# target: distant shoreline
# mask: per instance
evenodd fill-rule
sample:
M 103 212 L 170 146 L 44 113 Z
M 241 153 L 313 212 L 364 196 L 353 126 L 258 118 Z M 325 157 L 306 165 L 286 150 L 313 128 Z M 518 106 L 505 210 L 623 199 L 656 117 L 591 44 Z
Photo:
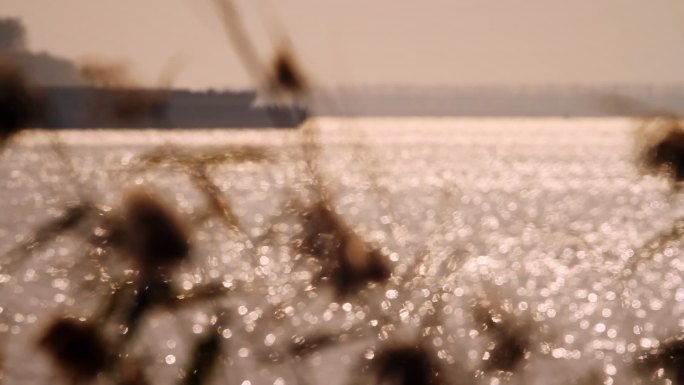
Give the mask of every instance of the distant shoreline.
M 370 117 L 374 116 L 399 117 L 416 116 L 437 117 L 634 117 L 661 114 L 684 116 L 684 87 L 645 87 L 636 86 L 614 87 L 421 87 L 384 87 L 348 88 L 326 93 L 316 104 L 316 110 L 310 111 L 300 107 L 256 105 L 257 93 L 252 91 L 208 91 L 92 88 L 93 87 L 46 87 L 40 88 L 45 100 L 45 114 L 33 127 L 50 129 L 73 128 L 268 128 L 296 128 L 309 116 Z

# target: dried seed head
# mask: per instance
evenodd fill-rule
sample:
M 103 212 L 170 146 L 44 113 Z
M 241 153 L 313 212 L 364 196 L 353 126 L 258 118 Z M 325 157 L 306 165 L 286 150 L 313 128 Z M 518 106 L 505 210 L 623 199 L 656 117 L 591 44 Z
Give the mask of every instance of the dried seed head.
M 223 340 L 217 332 L 211 332 L 198 341 L 194 348 L 191 356 L 193 358 L 189 365 L 185 379 L 182 384 L 189 385 L 201 385 L 207 383 L 212 374 L 214 368 L 219 361 L 222 353 L 221 345 Z
M 53 361 L 65 375 L 77 380 L 86 380 L 91 379 L 104 370 L 107 364 L 109 356 L 106 343 L 95 326 L 88 322 L 84 322 L 69 318 L 63 318 L 57 320 L 50 325 L 39 341 L 39 346 L 50 355 Z
M 637 145 L 641 147 L 638 149 L 640 165 L 644 171 L 655 173 L 664 173 L 670 177 L 675 183 L 684 181 L 684 127 L 682 127 L 677 117 L 673 117 L 662 116 L 647 120 L 641 129 L 639 138 Z
M 138 328 L 141 319 L 145 315 L 154 307 L 168 302 L 170 298 L 173 298 L 173 292 L 168 282 L 161 280 L 153 280 L 149 282 L 146 280 L 140 283 L 130 304 L 131 306 L 126 316 L 125 323 L 128 329 L 124 339 L 129 339 L 133 337 Z
M 474 321 L 480 326 L 480 330 L 485 334 L 490 337 L 491 341 L 488 351 L 488 357 L 483 363 L 485 371 L 503 371 L 512 372 L 525 358 L 526 354 L 530 351 L 529 330 L 527 324 L 523 323 L 503 308 L 492 306 L 488 301 L 482 301 L 475 306 L 473 310 Z
M 144 190 L 136 190 L 129 193 L 124 200 L 124 209 L 127 247 L 144 275 L 155 275 L 177 265 L 188 257 L 191 248 L 187 229 L 179 220 L 174 213 L 149 192 Z
M 297 96 L 306 92 L 308 88 L 308 83 L 299 67 L 295 61 L 293 56 L 289 51 L 281 50 L 277 52 L 273 62 L 273 73 L 270 87 L 275 94 L 288 94 L 293 96 Z
M 302 216 L 304 223 L 304 234 L 301 244 L 303 250 L 317 258 L 324 265 L 318 280 L 329 280 L 333 285 L 338 296 L 343 297 L 372 282 L 383 282 L 390 277 L 390 269 L 385 256 L 378 251 L 371 248 L 355 233 L 322 201 L 315 205 Z
M 438 364 L 432 353 L 422 345 L 405 345 L 393 346 L 385 350 L 379 352 L 374 359 L 371 368 L 375 376 L 375 384 L 381 384 L 404 385 L 436 385 L 443 384 L 445 380 Z
M 391 275 L 389 266 L 384 255 L 378 251 L 369 249 L 359 238 L 356 234 L 348 234 L 343 243 L 345 249 L 344 255 L 339 261 L 337 266 L 332 272 L 331 280 L 339 297 L 343 297 L 363 287 L 369 283 L 380 283 L 386 281 Z
M 668 378 L 672 380 L 675 384 L 680 384 L 684 383 L 684 334 L 680 336 L 663 341 L 659 347 L 644 354 L 637 359 L 636 366 L 639 371 L 651 374 L 655 371 L 660 369 L 664 369 Z
M 334 252 L 339 246 L 339 236 L 346 231 L 346 229 L 329 207 L 323 202 L 319 202 L 307 210 L 302 214 L 301 218 L 304 223 L 304 234 L 301 245 L 302 249 L 306 252 L 320 259 L 335 258 Z

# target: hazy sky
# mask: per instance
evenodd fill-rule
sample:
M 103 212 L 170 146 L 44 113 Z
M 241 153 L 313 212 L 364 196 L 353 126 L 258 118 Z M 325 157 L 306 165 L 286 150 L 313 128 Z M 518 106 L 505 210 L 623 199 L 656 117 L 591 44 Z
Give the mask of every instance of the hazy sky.
M 657 84 L 684 83 L 684 0 L 421 0 L 243 0 L 238 2 L 250 32 L 258 41 L 265 57 L 272 51 L 272 45 L 264 43 L 280 34 L 281 26 L 286 30 L 303 66 L 317 83 L 328 85 L 391 84 L 411 85 L 440 84 L 495 84 L 636 83 Z M 27 26 L 31 50 L 48 52 L 75 60 L 92 56 L 128 61 L 142 82 L 152 84 L 166 64 L 175 57 L 183 57 L 185 64 L 176 81 L 175 86 L 198 88 L 248 87 L 251 83 L 226 38 L 211 0 L 1 0 L 0 16 L 19 16 Z

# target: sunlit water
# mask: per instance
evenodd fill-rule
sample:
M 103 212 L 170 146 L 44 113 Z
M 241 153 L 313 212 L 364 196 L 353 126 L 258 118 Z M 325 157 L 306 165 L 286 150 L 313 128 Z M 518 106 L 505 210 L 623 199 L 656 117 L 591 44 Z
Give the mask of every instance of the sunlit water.
M 679 240 L 657 244 L 648 241 L 669 230 L 683 213 L 680 196 L 661 178 L 640 175 L 634 165 L 634 125 L 622 119 L 518 119 L 391 118 L 350 120 L 322 119 L 315 122 L 320 148 L 319 166 L 337 209 L 352 227 L 391 257 L 395 275 L 388 284 L 371 287 L 344 303 L 335 303 L 328 287 L 310 288 L 313 264 L 296 262 L 287 238 L 294 233 L 295 223 L 281 209 L 294 198 L 307 199 L 299 131 L 249 130 L 26 132 L 1 155 L 0 251 L 6 253 L 67 205 L 88 198 L 116 210 L 123 190 L 138 184 L 154 187 L 196 225 L 193 261 L 183 266 L 174 283 L 180 292 L 211 282 L 238 289 L 219 301 L 176 311 L 159 311 L 149 316 L 127 353 L 143 365 L 152 384 L 173 384 L 189 361 L 189 348 L 202 334 L 219 331 L 224 339 L 224 355 L 211 383 L 248 384 L 346 384 L 357 374 L 359 365 L 390 341 L 414 339 L 428 345 L 445 370 L 447 383 L 575 384 L 596 377 L 599 383 L 668 383 L 666 378 L 649 379 L 633 370 L 635 357 L 684 331 L 684 261 Z M 58 383 L 50 362 L 34 343 L 43 327 L 54 317 L 66 314 L 89 317 L 108 294 L 107 283 L 126 279 L 125 264 L 92 258 L 81 233 L 69 232 L 30 252 L 14 271 L 0 270 L 0 335 L 5 384 Z M 138 167 L 137 156 L 164 146 L 199 151 L 237 144 L 264 145 L 274 152 L 273 163 L 222 164 L 210 171 L 250 236 L 259 239 L 272 224 L 278 233 L 250 251 L 215 218 L 205 218 L 206 200 L 180 169 L 169 167 Z M 479 330 L 471 314 L 473 301 L 484 298 L 504 306 L 521 321 L 531 323 L 529 352 L 513 374 L 483 371 L 491 339 Z M 267 363 L 268 353 L 281 351 L 298 336 L 350 331 L 350 339 L 299 360 Z M 226 325 L 217 325 L 217 308 L 229 313 Z M 53 143 L 68 156 L 61 158 L 54 153 Z M 281 317 L 271 314 L 278 306 Z

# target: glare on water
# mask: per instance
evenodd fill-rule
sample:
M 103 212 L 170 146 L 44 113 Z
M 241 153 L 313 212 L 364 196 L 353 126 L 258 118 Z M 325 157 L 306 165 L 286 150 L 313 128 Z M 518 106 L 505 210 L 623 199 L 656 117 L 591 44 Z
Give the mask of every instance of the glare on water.
M 577 384 L 676 383 L 676 370 L 642 358 L 684 333 L 684 263 L 679 236 L 661 236 L 681 230 L 682 200 L 665 179 L 641 175 L 634 165 L 633 124 L 625 119 L 322 118 L 307 122 L 320 130 L 317 165 L 334 210 L 354 232 L 389 258 L 393 274 L 387 281 L 371 283 L 355 296 L 339 298 L 329 284 L 314 285 L 324 262 L 309 258 L 293 246 L 303 230 L 292 207 L 314 201 L 298 132 L 278 130 L 180 130 L 24 132 L 1 156 L 0 253 L 5 256 L 0 274 L 0 339 L 6 384 L 53 383 L 55 370 L 48 356 L 38 349 L 36 342 L 54 317 L 65 315 L 86 320 L 101 312 L 116 287 L 139 280 L 133 268 L 83 237 L 108 230 L 75 227 L 17 256 L 16 247 L 28 244 L 38 226 L 86 200 L 97 203 L 97 216 L 115 218 L 123 193 L 136 185 L 151 187 L 193 225 L 192 254 L 169 281 L 178 301 L 214 284 L 226 293 L 186 306 L 159 306 L 143 319 L 123 352 L 139 364 L 152 384 L 178 383 L 200 354 L 192 346 L 213 346 L 211 336 L 219 335 L 221 356 L 208 383 L 263 384 L 343 384 L 379 378 L 397 364 L 394 360 L 439 372 L 439 384 Z M 263 146 L 269 153 L 268 161 L 216 162 L 205 170 L 236 218 L 242 235 L 228 229 L 186 167 L 171 162 L 142 163 L 141 155 L 160 149 L 221 154 L 241 145 Z M 68 155 L 68 165 L 50 150 L 55 137 Z M 128 332 L 111 322 L 103 333 L 110 336 Z

